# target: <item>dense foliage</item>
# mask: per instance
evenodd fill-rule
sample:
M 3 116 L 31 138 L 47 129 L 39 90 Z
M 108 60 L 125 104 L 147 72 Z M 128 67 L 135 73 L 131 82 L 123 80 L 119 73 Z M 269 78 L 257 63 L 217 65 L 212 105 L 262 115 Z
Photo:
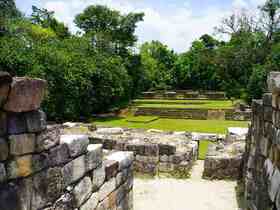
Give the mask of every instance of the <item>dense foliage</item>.
M 259 16 L 251 16 L 244 12 L 234 14 L 223 20 L 221 26 L 217 27 L 216 32 L 228 35 L 229 41 L 220 41 L 207 34 L 194 41 L 188 51 L 178 54 L 158 41 L 144 43 L 140 48 L 139 52 L 134 48 L 137 41 L 135 33 L 138 22 L 143 20 L 144 13 L 134 13 L 122 14 L 105 6 L 97 5 L 90 6 L 81 13 L 77 15 L 74 21 L 81 31 L 74 36 L 64 24 L 55 19 L 54 13 L 34 6 L 32 7 L 33 13 L 28 17 L 21 14 L 17 9 L 13 0 L 0 0 L 0 70 L 8 71 L 13 75 L 21 76 L 26 75 L 43 78 L 48 80 L 49 85 L 47 98 L 43 106 L 51 119 L 76 119 L 89 117 L 94 113 L 104 112 L 124 106 L 133 98 L 137 97 L 141 91 L 155 89 L 167 89 L 224 90 L 229 98 L 241 98 L 249 102 L 254 98 L 259 98 L 265 90 L 265 79 L 269 71 L 279 70 L 280 64 L 280 6 L 279 1 L 269 0 L 261 7 Z

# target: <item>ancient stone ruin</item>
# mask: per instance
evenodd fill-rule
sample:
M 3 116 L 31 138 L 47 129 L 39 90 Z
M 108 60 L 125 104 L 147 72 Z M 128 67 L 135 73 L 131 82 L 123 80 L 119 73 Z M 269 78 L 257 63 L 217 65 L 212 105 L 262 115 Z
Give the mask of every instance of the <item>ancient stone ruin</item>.
M 280 209 L 280 173 L 279 169 L 280 157 L 280 135 L 280 90 L 280 72 L 272 72 L 268 79 L 268 85 L 271 92 L 263 95 L 263 100 L 255 100 L 252 105 L 253 111 L 253 118 L 246 144 L 246 152 L 244 156 L 244 171 L 245 193 L 245 200 L 249 209 L 254 210 Z
M 102 150 L 102 145 L 98 144 L 90 144 L 88 136 L 84 135 L 60 135 L 61 126 L 47 126 L 46 117 L 45 113 L 39 108 L 41 104 L 47 84 L 44 80 L 25 78 L 12 78 L 8 73 L 0 72 L 0 210 L 7 210 L 90 210 L 94 209 L 101 210 L 109 209 L 128 210 L 133 208 L 133 196 L 132 192 L 133 184 L 133 153 L 129 152 L 110 152 Z

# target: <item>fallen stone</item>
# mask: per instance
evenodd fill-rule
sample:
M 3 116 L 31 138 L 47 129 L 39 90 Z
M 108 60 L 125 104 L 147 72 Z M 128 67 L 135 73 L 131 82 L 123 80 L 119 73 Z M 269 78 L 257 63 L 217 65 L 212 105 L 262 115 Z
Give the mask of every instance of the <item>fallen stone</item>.
M 80 210 L 91 210 L 96 209 L 97 206 L 99 201 L 98 200 L 98 193 L 93 193 L 89 199 L 90 200 L 86 201 L 86 203 L 80 207 Z
M 87 149 L 86 160 L 86 165 L 87 171 L 88 171 L 92 170 L 96 168 L 100 165 L 102 164 L 103 153 L 102 149 L 102 145 L 100 144 L 90 144 L 92 145 L 88 145 Z
M 102 201 L 103 200 L 111 193 L 116 189 L 116 178 L 113 178 L 109 180 L 102 185 L 99 191 L 99 201 Z
M 18 135 L 13 135 L 9 136 L 10 148 L 10 153 L 13 155 L 21 155 L 33 153 L 35 150 L 35 134 L 22 134 Z
M 60 139 L 60 144 L 66 144 L 68 147 L 70 154 L 71 157 L 76 157 L 87 152 L 87 148 L 89 144 L 89 141 L 88 136 L 84 135 L 62 135 Z
M 9 148 L 7 143 L 5 139 L 1 138 L 0 139 L 0 161 L 4 161 L 8 158 L 9 152 Z
M 96 131 L 97 134 L 107 135 L 105 134 L 114 135 L 119 135 L 124 133 L 124 130 L 121 128 L 98 128 Z
M 115 152 L 110 155 L 106 157 L 107 160 L 116 161 L 118 162 L 118 166 L 119 166 L 118 170 L 120 171 L 124 169 L 130 167 L 128 166 L 132 165 L 134 158 L 133 152 Z
M 99 167 L 94 170 L 93 169 L 92 178 L 92 182 L 93 192 L 96 192 L 103 184 L 106 178 L 106 174 L 104 165 L 103 165 Z
M 85 177 L 75 186 L 73 190 L 74 200 L 77 207 L 79 207 L 91 196 L 92 192 L 92 183 L 90 178 L 89 177 Z
M 7 117 L 7 129 L 8 134 L 13 135 L 25 133 L 27 133 L 27 127 L 25 118 L 23 114 L 9 113 Z
M 36 138 L 36 150 L 37 152 L 41 152 L 47 150 L 48 150 L 53 147 L 59 144 L 60 138 L 60 128 L 57 126 L 48 126 L 46 130 L 38 134 Z
M 47 127 L 46 115 L 43 111 L 39 110 L 38 111 L 34 111 L 26 113 L 25 114 L 26 121 L 27 125 L 27 128 L 28 132 L 33 133 L 44 131 Z

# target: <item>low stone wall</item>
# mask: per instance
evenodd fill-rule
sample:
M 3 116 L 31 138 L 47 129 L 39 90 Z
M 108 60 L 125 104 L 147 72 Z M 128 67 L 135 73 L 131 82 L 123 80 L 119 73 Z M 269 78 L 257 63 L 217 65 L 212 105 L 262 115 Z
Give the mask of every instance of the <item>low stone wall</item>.
M 251 119 L 251 111 L 237 111 L 230 109 L 208 109 L 210 110 L 204 109 L 195 109 L 187 108 L 189 109 L 179 108 L 156 108 L 138 107 L 135 112 L 135 116 L 157 116 L 165 118 L 189 119 L 200 120 L 221 120 L 242 121 L 250 121 Z
M 95 209 L 99 210 L 110 209 L 128 210 L 133 208 L 132 187 L 133 189 L 133 153 L 129 152 L 106 153 L 103 155 L 102 145 L 94 144 L 90 145 L 88 137 L 84 135 L 64 135 L 60 136 L 60 126 L 47 126 L 45 113 L 40 110 L 40 105 L 43 98 L 46 86 L 46 82 L 42 80 L 25 78 L 16 78 L 12 79 L 9 74 L 0 72 L 0 210 L 7 210 L 90 210 Z
M 204 168 L 203 177 L 207 179 L 224 179 L 237 180 L 241 178 L 242 176 L 242 156 L 244 149 L 245 145 L 244 141 L 243 143 L 238 143 L 234 145 L 228 145 L 224 147 L 218 149 L 218 146 L 214 145 L 213 145 L 209 147 L 207 156 L 204 163 Z
M 225 93 L 224 92 L 206 91 L 201 91 L 183 90 L 178 90 L 174 91 L 157 91 L 143 92 L 141 98 L 146 99 L 166 99 L 170 100 L 175 99 L 206 99 L 221 100 L 226 99 Z
M 184 134 L 160 133 L 140 132 L 135 130 L 129 129 L 125 131 L 120 128 L 101 128 L 90 134 L 91 143 L 102 144 L 104 149 L 110 150 L 129 151 L 133 151 L 135 158 L 134 167 L 135 171 L 152 175 L 155 175 L 161 172 L 175 175 L 181 178 L 187 177 L 194 161 L 197 159 L 197 142 L 192 141 Z
M 269 88 L 272 93 L 268 93 L 263 96 L 263 100 L 257 100 L 252 103 L 253 113 L 253 119 L 249 134 L 246 141 L 246 152 L 244 156 L 244 171 L 245 193 L 245 198 L 248 209 L 255 210 L 280 209 L 280 156 L 280 135 L 280 117 L 280 72 L 272 72 L 268 79 L 268 84 Z

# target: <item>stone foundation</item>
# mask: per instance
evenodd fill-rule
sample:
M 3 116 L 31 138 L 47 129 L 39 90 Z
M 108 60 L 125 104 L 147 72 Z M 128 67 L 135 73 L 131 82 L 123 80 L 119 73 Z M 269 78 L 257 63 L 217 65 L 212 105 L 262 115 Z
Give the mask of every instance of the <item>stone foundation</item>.
M 133 209 L 133 166 L 134 153 L 128 152 L 115 152 L 113 153 L 102 150 L 102 145 L 94 144 L 89 144 L 89 140 L 88 136 L 82 135 L 60 135 L 61 126 L 47 126 L 45 113 L 40 109 L 40 105 L 43 98 L 46 86 L 46 82 L 42 80 L 25 78 L 11 78 L 8 73 L 0 72 L 0 210 L 7 210 L 94 210 L 92 209 L 101 210 L 109 209 L 128 210 Z
M 129 151 L 133 152 L 135 157 L 134 168 L 136 172 L 144 173 L 152 175 L 156 175 L 161 172 L 175 175 L 181 177 L 187 177 L 194 161 L 197 159 L 197 142 L 193 141 L 187 137 L 186 133 L 157 133 L 143 131 L 143 132 L 131 129 L 125 130 L 118 128 L 101 128 L 90 134 L 91 143 L 96 144 L 102 144 L 104 149 L 110 150 Z
M 280 117 L 280 72 L 272 72 L 268 79 L 268 85 L 272 93 L 268 93 L 263 96 L 263 100 L 258 100 L 254 101 L 252 106 L 253 110 L 253 119 L 249 134 L 246 141 L 246 152 L 244 156 L 244 172 L 245 194 L 245 198 L 248 209 L 255 210 L 280 209 L 280 157 L 279 143 L 280 141 Z

